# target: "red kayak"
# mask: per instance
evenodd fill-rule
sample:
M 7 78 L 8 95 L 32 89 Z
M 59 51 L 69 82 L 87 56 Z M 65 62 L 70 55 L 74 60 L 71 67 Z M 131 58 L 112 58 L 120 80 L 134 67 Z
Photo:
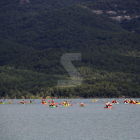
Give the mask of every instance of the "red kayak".
M 135 103 L 129 103 L 132 104 L 137 104 Z
M 103 108 L 107 108 L 110 109 L 114 107 L 110 106 L 107 106 L 109 107 L 105 107 Z

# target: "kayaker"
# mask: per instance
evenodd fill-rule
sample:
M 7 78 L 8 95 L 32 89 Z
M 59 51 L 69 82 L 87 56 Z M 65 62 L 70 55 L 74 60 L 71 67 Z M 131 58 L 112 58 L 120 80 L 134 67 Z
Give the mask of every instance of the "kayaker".
M 81 102 L 81 105 L 84 106 L 84 104 L 85 103 Z
M 129 102 L 131 103 L 135 103 L 135 101 L 133 99 Z
M 117 103 L 117 100 L 115 100 L 115 103 Z
M 22 100 L 21 103 L 24 103 L 24 100 Z
M 128 103 L 127 98 L 126 100 L 125 98 L 124 103 Z
M 52 106 L 56 105 L 55 104 L 54 100 L 52 100 L 50 104 Z
M 45 98 L 44 100 L 43 98 L 42 103 L 46 103 Z
M 112 103 L 114 103 L 115 102 L 113 98 Z
M 106 107 L 108 107 L 108 101 L 106 104 Z
M 136 99 L 136 103 L 140 103 L 137 101 Z
M 2 100 L 0 103 L 3 103 Z
M 63 105 L 65 105 L 65 99 L 63 102 Z
M 30 103 L 32 103 L 32 100 L 30 100 Z
M 52 104 L 54 107 L 55 103 L 55 102 L 53 102 Z
M 109 103 L 111 102 L 108 102 L 108 106 L 112 106 L 113 105 Z
M 66 100 L 65 105 L 68 105 L 68 102 Z
M 9 101 L 9 105 L 10 104 L 13 102 Z

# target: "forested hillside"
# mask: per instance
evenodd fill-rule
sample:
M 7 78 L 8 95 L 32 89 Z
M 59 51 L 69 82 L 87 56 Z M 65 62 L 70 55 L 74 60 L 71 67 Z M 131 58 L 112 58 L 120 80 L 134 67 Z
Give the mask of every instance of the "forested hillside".
M 105 1 L 101 0 L 50 0 L 52 1 L 44 0 L 9 0 L 0 2 L 0 73 L 0 97 L 11 98 L 37 98 L 50 96 L 59 98 L 70 97 L 68 98 L 82 97 L 86 98 L 95 97 L 120 97 L 124 96 L 129 97 L 140 97 L 140 68 L 139 64 L 140 60 L 140 36 L 139 32 L 140 18 L 140 2 L 137 0 L 133 1 L 129 0 L 124 1 L 118 0 L 109 0 Z M 81 53 L 81 61 L 72 61 L 72 63 L 81 75 L 83 79 L 82 84 L 76 87 L 57 87 L 58 80 L 62 80 L 71 79 L 69 74 L 61 63 L 61 57 L 66 53 Z M 121 20 L 117 21 L 118 16 L 121 16 Z M 131 18 L 123 18 L 127 16 Z

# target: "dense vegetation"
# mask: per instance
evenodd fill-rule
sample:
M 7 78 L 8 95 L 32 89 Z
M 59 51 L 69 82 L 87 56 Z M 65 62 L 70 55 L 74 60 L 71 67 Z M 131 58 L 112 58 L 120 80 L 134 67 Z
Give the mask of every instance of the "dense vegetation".
M 124 13 L 131 16 L 134 15 L 140 15 L 140 3 L 138 0 L 133 2 L 129 0 L 125 1 L 117 0 L 109 0 L 105 1 L 101 0 L 50 0 L 52 1 L 44 0 L 30 0 L 30 3 L 23 2 L 22 5 L 19 0 L 9 0 L 0 2 L 0 51 L 0 97 L 11 98 L 37 98 L 50 96 L 59 98 L 70 97 L 68 98 L 82 97 L 86 98 L 101 97 L 120 97 L 124 96 L 129 97 L 140 97 L 140 68 L 139 64 L 140 60 L 140 40 L 139 29 L 140 25 L 139 18 L 132 19 L 131 21 L 126 20 L 120 24 L 114 20 L 113 21 L 105 11 L 116 11 L 118 15 L 125 14 L 122 12 L 118 13 L 118 11 L 127 11 Z M 82 84 L 76 87 L 57 87 L 58 80 L 70 79 L 70 76 L 61 63 L 61 57 L 66 53 L 81 53 L 81 61 L 71 61 L 83 78 Z M 97 14 L 93 13 L 93 10 L 103 10 L 103 14 Z M 135 33 L 130 33 L 131 29 L 135 30 Z

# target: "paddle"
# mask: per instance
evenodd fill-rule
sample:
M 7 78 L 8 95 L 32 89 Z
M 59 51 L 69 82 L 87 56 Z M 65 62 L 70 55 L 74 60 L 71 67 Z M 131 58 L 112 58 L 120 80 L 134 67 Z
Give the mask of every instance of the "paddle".
M 104 102 L 106 102 L 105 99 Z

